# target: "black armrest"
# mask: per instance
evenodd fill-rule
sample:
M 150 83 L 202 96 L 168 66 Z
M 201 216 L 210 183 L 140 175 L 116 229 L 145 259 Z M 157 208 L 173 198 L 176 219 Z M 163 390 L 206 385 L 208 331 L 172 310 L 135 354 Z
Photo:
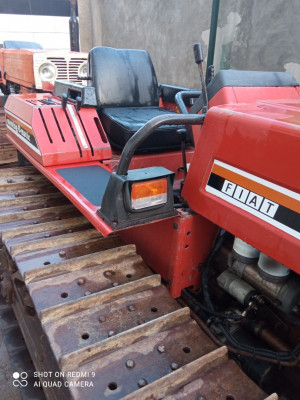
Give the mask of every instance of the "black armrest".
M 178 92 L 183 91 L 194 91 L 195 89 L 186 88 L 177 86 L 170 85 L 159 83 L 159 94 L 163 101 L 171 102 L 175 103 L 175 96 Z M 187 106 L 191 106 L 194 102 L 190 99 L 185 99 L 184 101 L 186 105 Z

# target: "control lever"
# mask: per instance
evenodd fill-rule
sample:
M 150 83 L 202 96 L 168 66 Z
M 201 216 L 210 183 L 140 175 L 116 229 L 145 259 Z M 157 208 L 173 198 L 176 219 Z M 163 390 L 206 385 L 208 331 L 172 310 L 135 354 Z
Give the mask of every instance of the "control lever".
M 203 60 L 204 60 L 201 43 L 197 42 L 199 43 L 195 43 L 193 48 L 194 50 L 195 63 L 198 65 L 198 69 L 199 71 L 201 84 L 202 90 L 203 107 L 202 108 L 203 113 L 206 113 L 208 109 L 208 100 L 207 91 L 204 78 L 203 65 Z
M 79 96 L 77 96 L 76 99 L 76 108 L 77 112 L 79 112 L 81 108 L 82 104 L 82 98 Z
M 61 104 L 63 109 L 66 109 L 67 103 L 68 98 L 66 93 L 63 93 L 62 95 L 62 99 Z
M 176 130 L 179 135 L 181 140 L 181 147 L 183 166 L 184 175 L 186 178 L 187 173 L 187 169 L 186 154 L 186 137 L 187 133 L 186 129 L 181 128 Z

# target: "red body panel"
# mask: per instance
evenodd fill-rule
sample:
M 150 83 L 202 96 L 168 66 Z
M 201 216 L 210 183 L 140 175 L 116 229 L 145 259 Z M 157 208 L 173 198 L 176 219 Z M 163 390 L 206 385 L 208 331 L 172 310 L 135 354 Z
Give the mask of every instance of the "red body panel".
M 26 158 L 62 192 L 82 213 L 94 226 L 98 230 L 105 236 L 107 236 L 114 232 L 96 213 L 99 207 L 92 204 L 78 191 L 56 172 L 57 166 L 53 166 L 45 167 L 39 163 L 36 159 L 32 157 L 29 151 L 24 152 L 24 145 L 19 143 L 14 136 L 9 136 L 11 143 L 21 152 L 26 155 Z M 88 163 L 78 163 L 74 164 L 60 165 L 59 168 L 70 168 L 74 167 L 95 165 L 99 166 L 99 162 L 92 162 Z M 102 164 L 103 169 L 110 170 L 103 165 Z
M 224 87 L 216 93 L 209 103 L 210 107 L 217 105 L 222 105 L 234 103 L 252 103 L 258 100 L 280 99 L 299 99 L 299 87 Z
M 77 113 L 73 104 L 68 104 L 64 111 L 58 99 L 51 98 L 52 104 L 47 103 L 50 94 L 24 94 L 9 97 L 6 104 L 6 118 L 11 120 L 15 123 L 17 128 L 19 124 L 30 136 L 30 140 L 36 142 L 36 145 L 26 146 L 26 151 L 43 166 L 58 165 L 72 163 L 80 163 L 111 158 L 111 148 L 106 138 L 102 138 L 95 121 L 98 117 L 95 108 L 84 108 Z M 15 128 L 8 131 L 8 137 L 12 137 L 14 141 L 21 147 L 28 144 L 28 140 L 15 132 Z
M 293 211 L 299 215 L 300 207 L 300 160 L 299 156 L 300 138 L 300 101 L 298 91 L 293 88 L 275 88 L 277 97 L 289 98 L 289 100 L 258 101 L 251 104 L 235 104 L 216 107 L 212 107 L 209 111 L 205 121 L 183 191 L 183 195 L 192 209 L 295 271 L 300 274 L 299 258 L 300 254 L 299 239 L 258 217 L 228 202 L 226 198 L 221 198 L 209 192 L 207 185 L 215 160 L 219 161 L 266 181 L 268 185 L 278 185 L 283 188 L 294 192 L 294 206 Z M 228 88 L 228 97 L 232 96 L 232 88 Z M 275 197 L 277 191 L 272 190 Z M 250 92 L 248 87 L 245 93 Z
M 196 289 L 200 288 L 201 284 L 201 271 L 200 264 L 205 262 L 218 229 L 218 227 L 206 219 L 201 216 L 182 211 L 180 211 L 178 216 L 171 219 L 163 220 L 158 222 L 129 229 L 120 233 L 122 238 L 128 243 L 134 243 L 137 247 L 138 252 L 154 271 L 159 272 L 166 283 L 173 297 L 179 297 L 184 288 L 192 286 Z

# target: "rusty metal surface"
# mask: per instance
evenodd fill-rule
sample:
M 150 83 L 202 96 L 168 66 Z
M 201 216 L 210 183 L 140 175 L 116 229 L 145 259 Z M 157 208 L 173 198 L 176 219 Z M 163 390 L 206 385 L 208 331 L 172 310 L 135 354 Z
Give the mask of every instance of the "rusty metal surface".
M 2 236 L 2 239 L 6 246 L 9 249 L 19 243 L 23 245 L 28 242 L 32 243 L 40 239 L 48 238 L 52 238 L 69 233 L 84 231 L 91 228 L 91 225 L 84 220 L 80 217 L 76 218 L 71 218 L 62 223 L 61 221 L 57 221 L 53 222 L 30 226 L 31 227 L 25 226 L 25 229 L 19 228 L 13 229 L 9 231 L 10 236 L 7 237 L 4 232 Z
M 5 215 L 0 216 L 0 231 L 2 231 L 13 228 L 23 226 L 42 223 L 51 221 L 56 220 L 60 220 L 68 218 L 73 218 L 80 215 L 79 211 L 70 205 L 61 205 L 63 206 L 58 206 L 40 210 L 27 211 L 20 213 L 11 214 Z
M 16 148 L 12 145 L 10 143 L 6 137 L 7 128 L 6 127 L 6 120 L 4 112 L 4 108 L 1 107 L 0 110 L 0 163 L 1 167 L 6 164 L 8 163 L 17 162 L 17 152 Z M 2 103 L 1 99 L 0 102 Z
M 44 208 L 54 207 L 57 205 L 67 204 L 70 202 L 66 198 L 62 198 L 55 193 L 51 194 L 43 195 L 38 196 L 41 198 L 31 200 L 19 198 L 7 200 L 0 200 L 0 215 L 4 214 L 20 212 Z M 6 207 L 4 203 L 10 203 Z
M 55 277 L 46 279 L 28 284 L 30 294 L 35 304 L 37 312 L 50 307 L 96 293 L 112 287 L 118 286 L 130 282 L 131 278 L 137 280 L 143 277 L 151 275 L 149 269 L 142 263 L 140 258 L 136 256 L 136 259 L 128 260 L 109 269 L 104 265 L 87 268 L 82 271 L 76 271 L 65 274 L 58 279 Z
M 90 373 L 95 372 L 96 376 L 101 376 L 101 379 L 94 381 L 94 387 L 87 390 L 83 388 L 76 388 L 72 391 L 77 398 L 83 398 L 86 390 L 91 399 L 108 397 L 112 399 L 119 399 L 130 393 L 135 391 L 142 387 L 147 385 L 181 367 L 191 362 L 214 349 L 214 345 L 211 342 L 202 332 L 192 320 L 158 333 L 131 345 L 127 346 L 113 353 L 79 367 L 79 371 L 85 371 Z M 130 359 L 134 367 L 129 368 L 127 364 Z
M 78 349 L 101 341 L 149 321 L 170 313 L 180 308 L 177 302 L 169 296 L 167 289 L 163 286 L 159 286 L 154 288 L 126 296 L 106 304 L 100 304 L 91 309 L 86 310 L 67 317 L 62 321 L 59 319 L 44 325 L 44 329 L 47 331 L 48 337 L 58 359 L 63 355 L 73 352 Z
M 20 197 L 20 198 L 24 198 L 27 196 L 32 196 L 40 194 L 48 193 L 53 192 L 57 192 L 57 189 L 47 181 L 46 180 L 41 182 L 36 182 L 33 186 L 32 183 L 29 187 L 25 188 L 24 188 L 22 184 L 20 185 L 19 189 L 16 190 L 12 190 L 10 186 L 9 191 L 7 187 L 3 189 L 5 190 L 0 190 L 0 199 L 14 199 Z
M 31 252 L 27 254 L 17 254 L 14 259 L 20 271 L 24 274 L 25 272 L 34 268 L 41 268 L 44 266 L 56 265 L 66 260 L 71 260 L 75 258 L 80 257 L 108 249 L 116 247 L 122 243 L 120 239 L 115 237 L 106 238 L 98 237 L 100 238 L 82 241 L 68 245 L 64 245 L 51 248 L 51 247 L 46 247 L 45 249 Z M 86 230 L 80 233 L 86 232 L 87 237 L 89 232 Z M 22 248 L 22 242 L 18 245 Z M 49 245 L 51 246 L 51 240 L 49 240 Z M 74 233 L 69 235 L 75 235 Z
M 6 164 L 11 163 L 17 163 L 17 152 L 14 146 L 9 144 L 0 144 L 0 163 L 1 167 Z
M 251 391 L 253 400 L 261 400 L 265 395 L 233 363 L 228 361 L 226 348 L 218 349 L 190 316 L 189 309 L 180 307 L 161 284 L 159 276 L 153 274 L 137 254 L 133 245 L 124 246 L 118 236 L 103 238 L 56 189 L 31 167 L 23 169 L 9 168 L 5 172 L 0 170 L 0 230 L 5 257 L 1 254 L 1 262 L 10 271 L 13 288 L 13 308 L 37 371 L 60 371 L 63 376 L 58 380 L 63 386 L 59 388 L 52 386 L 54 380 L 44 376 L 39 379 L 46 384 L 45 394 L 48 399 L 88 399 L 161 399 L 168 396 L 172 398 L 195 398 L 201 388 L 206 399 L 225 399 L 241 399 L 239 390 Z
M 251 380 L 245 381 L 243 378 L 243 373 L 241 370 L 233 360 L 229 360 L 203 374 L 200 374 L 199 378 L 189 383 L 179 390 L 165 397 L 164 400 L 185 400 L 190 399 L 213 400 L 247 400 L 258 399 L 263 400 L 266 396 Z

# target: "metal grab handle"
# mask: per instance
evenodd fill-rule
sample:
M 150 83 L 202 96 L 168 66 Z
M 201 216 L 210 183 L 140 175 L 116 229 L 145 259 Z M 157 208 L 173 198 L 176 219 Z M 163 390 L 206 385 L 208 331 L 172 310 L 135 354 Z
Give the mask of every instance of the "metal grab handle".
M 131 160 L 136 150 L 141 143 L 149 137 L 154 130 L 163 125 L 181 125 L 183 124 L 200 125 L 204 122 L 205 114 L 164 114 L 166 115 L 156 117 L 150 120 L 131 137 L 126 144 L 122 152 L 119 165 L 116 174 L 126 176 L 128 171 Z
M 188 114 L 188 112 L 186 106 L 184 102 L 184 99 L 191 98 L 198 98 L 202 93 L 201 91 L 191 90 L 187 91 L 182 91 L 178 92 L 175 96 L 175 102 L 179 109 L 180 113 L 184 114 Z

